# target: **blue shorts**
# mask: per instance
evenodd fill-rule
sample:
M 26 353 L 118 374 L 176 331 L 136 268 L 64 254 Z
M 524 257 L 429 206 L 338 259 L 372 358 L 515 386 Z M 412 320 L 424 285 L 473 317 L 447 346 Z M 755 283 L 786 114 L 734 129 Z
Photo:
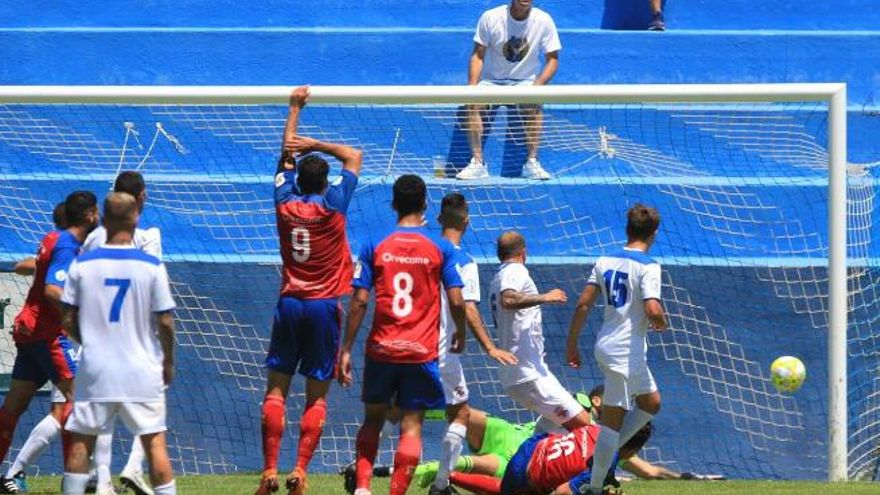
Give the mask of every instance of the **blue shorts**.
M 528 468 L 530 461 L 539 442 L 548 436 L 546 434 L 538 434 L 532 436 L 521 445 L 508 463 L 502 479 L 501 488 L 501 493 L 506 494 L 530 493 L 529 489 Z
M 276 307 L 272 333 L 266 364 L 268 369 L 292 375 L 298 372 L 305 377 L 323 381 L 334 378 L 339 347 L 341 308 L 337 298 L 309 300 L 301 300 L 293 297 L 285 296 L 279 299 Z
M 60 335 L 53 339 L 26 343 L 16 344 L 17 352 L 12 372 L 12 379 L 33 382 L 40 387 L 48 381 L 56 384 L 60 381 L 73 379 L 76 373 L 77 366 L 76 357 L 76 351 L 68 338 L 64 335 Z
M 446 403 L 437 360 L 419 364 L 379 362 L 366 357 L 363 379 L 362 402 L 369 404 L 389 404 L 392 398 L 396 397 L 396 405 L 401 409 L 407 411 L 414 411 L 446 408 Z

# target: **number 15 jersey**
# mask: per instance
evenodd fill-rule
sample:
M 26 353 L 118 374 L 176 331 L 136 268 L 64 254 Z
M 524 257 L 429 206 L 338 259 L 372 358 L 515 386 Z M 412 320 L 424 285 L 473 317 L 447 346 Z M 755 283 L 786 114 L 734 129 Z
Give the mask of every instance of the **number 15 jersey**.
M 424 227 L 399 227 L 379 242 L 368 241 L 363 245 L 354 273 L 353 287 L 368 289 L 375 287 L 376 303 L 372 328 L 366 343 L 366 355 L 376 361 L 398 363 L 424 363 L 437 359 L 441 305 L 441 282 L 447 289 L 464 286 L 456 267 L 457 256 L 453 245 L 446 240 L 430 233 Z
M 347 170 L 342 170 L 340 179 L 329 186 L 324 194 L 301 195 L 295 186 L 296 173 L 292 171 L 279 172 L 275 179 L 275 198 L 277 225 L 283 268 L 282 272 L 281 295 L 304 299 L 323 299 L 339 297 L 349 292 L 352 273 L 352 261 L 346 234 L 346 212 L 358 181 L 357 175 Z

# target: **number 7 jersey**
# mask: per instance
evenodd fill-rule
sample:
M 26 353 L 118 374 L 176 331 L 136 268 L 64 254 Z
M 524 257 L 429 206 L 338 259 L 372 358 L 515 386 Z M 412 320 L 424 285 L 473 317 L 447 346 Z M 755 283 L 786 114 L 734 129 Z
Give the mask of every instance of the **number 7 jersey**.
M 375 244 L 372 240 L 363 245 L 355 270 L 352 286 L 369 290 L 374 287 L 376 304 L 372 328 L 366 343 L 366 355 L 376 361 L 398 363 L 424 363 L 438 359 L 438 349 L 441 303 L 441 282 L 447 289 L 464 286 L 455 264 L 457 255 L 452 244 L 445 239 L 431 234 L 424 227 L 399 227 Z
M 282 272 L 281 295 L 295 297 L 299 299 L 323 299 L 339 297 L 349 292 L 352 274 L 352 260 L 346 233 L 346 212 L 358 180 L 357 175 L 343 169 L 340 179 L 329 186 L 324 194 L 300 195 L 295 186 L 296 173 L 291 171 L 277 173 L 275 180 L 275 198 L 277 227 L 283 267 Z

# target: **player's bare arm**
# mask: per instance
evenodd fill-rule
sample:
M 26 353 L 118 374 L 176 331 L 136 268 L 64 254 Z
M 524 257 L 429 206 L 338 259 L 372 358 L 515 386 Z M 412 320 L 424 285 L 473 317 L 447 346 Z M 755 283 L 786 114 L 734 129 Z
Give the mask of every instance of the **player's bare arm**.
M 345 386 L 350 386 L 353 380 L 351 361 L 351 351 L 359 329 L 366 314 L 369 297 L 369 290 L 362 288 L 356 288 L 351 298 L 349 306 L 349 314 L 346 326 L 345 334 L 341 349 L 337 376 L 339 383 Z
M 63 288 L 56 285 L 50 284 L 46 284 L 44 291 L 45 298 L 53 304 L 60 309 L 62 305 L 61 300 L 63 293 Z
M 23 259 L 16 263 L 13 268 L 13 272 L 18 275 L 22 276 L 26 276 L 33 275 L 36 269 L 36 259 L 33 257 L 30 257 Z
M 543 294 L 525 294 L 512 289 L 509 289 L 502 292 L 502 308 L 510 310 L 518 310 L 544 304 L 563 304 L 567 302 L 567 296 L 563 290 L 559 289 L 553 289 Z
M 466 333 L 466 315 L 465 302 L 460 287 L 451 287 L 446 290 L 450 313 L 455 324 L 456 331 L 453 337 L 449 351 L 456 354 L 462 353 L 465 347 Z
M 340 161 L 344 170 L 347 170 L 358 176 L 362 167 L 363 155 L 362 151 L 346 145 L 326 142 L 298 135 L 294 135 L 289 140 L 287 149 L 298 155 L 315 151 L 328 154 Z
M 653 329 L 657 331 L 662 331 L 667 329 L 668 325 L 663 308 L 659 300 L 655 299 L 649 299 L 644 302 L 645 312 Z
M 468 85 L 476 85 L 479 81 L 480 76 L 483 68 L 486 51 L 486 47 L 480 44 L 475 42 L 472 54 L 469 60 L 468 81 Z
M 622 465 L 623 469 L 640 478 L 652 480 L 670 480 L 681 479 L 681 474 L 667 469 L 663 467 L 654 465 L 634 454 L 631 458 L 625 459 L 625 463 Z
M 559 64 L 558 51 L 555 51 L 545 54 L 545 64 L 539 76 L 535 80 L 534 85 L 544 85 L 548 84 L 558 70 Z
M 588 284 L 582 292 L 577 302 L 574 313 L 570 322 L 566 348 L 566 360 L 571 367 L 576 368 L 581 367 L 581 360 L 578 346 L 579 338 L 585 324 L 587 318 L 598 297 L 600 291 L 598 287 L 592 284 Z
M 174 377 L 175 372 L 174 367 L 174 353 L 175 331 L 173 315 L 172 311 L 165 311 L 156 314 L 157 318 L 158 336 L 163 352 L 163 378 L 166 386 L 170 384 Z
M 290 144 L 293 138 L 297 134 L 299 114 L 302 109 L 306 104 L 310 95 L 308 86 L 301 86 L 292 90 L 289 101 L 289 110 L 287 120 L 285 126 L 282 143 L 282 155 L 286 150 L 290 151 Z
M 69 337 L 81 344 L 81 336 L 78 324 L 78 307 L 66 304 L 62 304 L 62 326 Z
M 518 362 L 515 356 L 510 352 L 497 348 L 489 335 L 479 311 L 477 304 L 471 300 L 466 303 L 466 317 L 468 325 L 476 339 L 488 356 L 502 365 L 512 365 Z

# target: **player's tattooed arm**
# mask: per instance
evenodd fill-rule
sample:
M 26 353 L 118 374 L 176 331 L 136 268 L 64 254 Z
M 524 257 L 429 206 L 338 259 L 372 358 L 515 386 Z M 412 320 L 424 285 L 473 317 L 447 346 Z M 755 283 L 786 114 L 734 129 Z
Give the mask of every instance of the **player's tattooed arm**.
M 62 304 L 62 326 L 69 337 L 71 337 L 76 342 L 81 343 L 81 336 L 78 325 L 78 307 L 66 304 Z
M 289 100 L 289 109 L 284 131 L 282 137 L 281 157 L 279 161 L 279 167 L 278 174 L 284 170 L 294 170 L 294 161 L 293 141 L 297 134 L 299 114 L 302 109 L 306 104 L 309 98 L 309 86 L 301 86 L 292 90 Z
M 156 314 L 158 331 L 158 336 L 163 352 L 163 379 L 166 386 L 170 384 L 173 379 L 175 374 L 174 361 L 174 354 L 175 332 L 173 313 L 170 311 L 165 311 Z
M 502 306 L 504 309 L 515 310 L 527 308 L 543 304 L 563 304 L 567 302 L 567 295 L 560 289 L 553 289 L 543 294 L 527 294 L 511 289 L 502 292 Z
M 510 365 L 517 364 L 517 358 L 512 353 L 497 348 L 489 335 L 488 331 L 485 326 L 476 303 L 472 301 L 467 301 L 465 306 L 467 323 L 479 344 L 490 357 L 502 365 Z
M 570 323 L 566 347 L 566 360 L 571 367 L 576 368 L 581 367 L 581 360 L 578 346 L 579 338 L 587 318 L 600 292 L 598 286 L 589 283 L 582 292 L 577 302 L 575 310 Z
M 341 349 L 337 373 L 337 378 L 340 384 L 347 386 L 351 385 L 353 379 L 351 361 L 351 351 L 359 329 L 366 314 L 369 297 L 369 290 L 362 288 L 355 288 L 349 304 L 349 314 L 346 326 L 345 334 Z

